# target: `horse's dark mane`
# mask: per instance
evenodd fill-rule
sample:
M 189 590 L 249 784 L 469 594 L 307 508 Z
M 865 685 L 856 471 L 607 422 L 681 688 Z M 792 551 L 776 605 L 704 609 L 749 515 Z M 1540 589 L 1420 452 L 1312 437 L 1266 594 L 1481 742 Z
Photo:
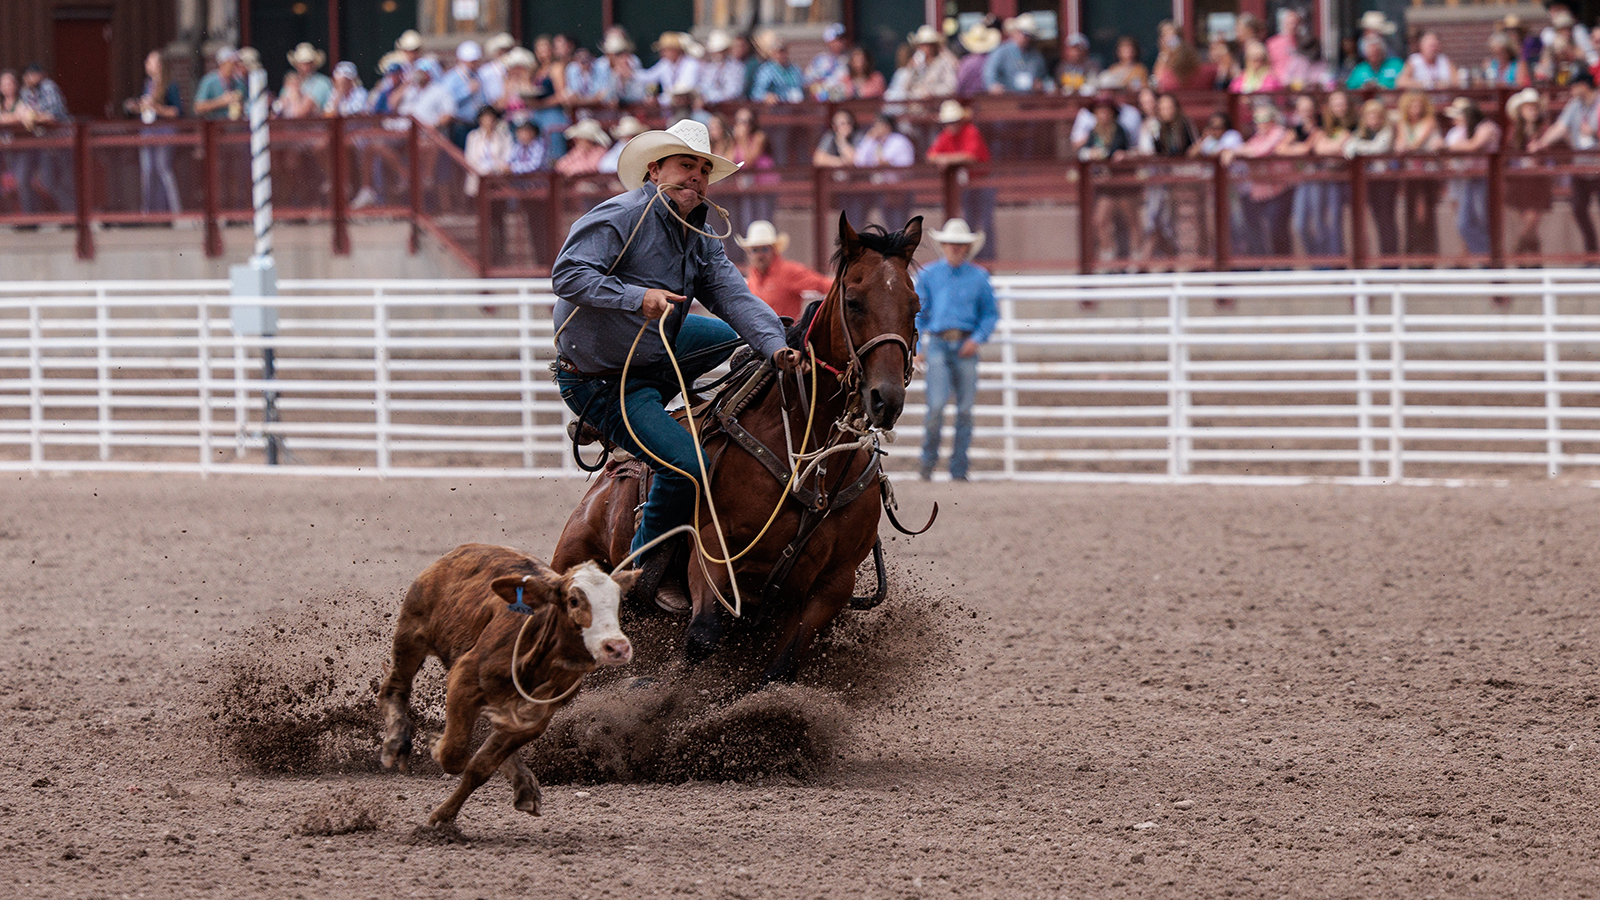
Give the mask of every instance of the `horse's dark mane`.
M 789 347 L 797 349 L 803 349 L 806 335 L 811 322 L 816 315 L 822 304 L 822 300 L 816 300 L 807 304 L 799 320 L 789 327 L 786 333 L 786 342 Z
M 876 252 L 885 257 L 901 257 L 907 260 L 908 265 L 915 267 L 916 263 L 912 256 L 914 249 L 905 229 L 890 233 L 882 225 L 870 224 L 857 231 L 857 242 L 863 249 Z M 830 263 L 836 272 L 842 271 L 844 247 L 841 242 L 830 259 Z

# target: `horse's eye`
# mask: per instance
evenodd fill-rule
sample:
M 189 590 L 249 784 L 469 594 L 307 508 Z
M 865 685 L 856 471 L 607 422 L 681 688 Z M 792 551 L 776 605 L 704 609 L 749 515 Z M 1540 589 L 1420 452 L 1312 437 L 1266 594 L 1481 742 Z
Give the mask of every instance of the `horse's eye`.
M 846 308 L 847 312 L 853 315 L 860 315 L 866 311 L 866 304 L 857 296 L 846 293 L 845 300 Z

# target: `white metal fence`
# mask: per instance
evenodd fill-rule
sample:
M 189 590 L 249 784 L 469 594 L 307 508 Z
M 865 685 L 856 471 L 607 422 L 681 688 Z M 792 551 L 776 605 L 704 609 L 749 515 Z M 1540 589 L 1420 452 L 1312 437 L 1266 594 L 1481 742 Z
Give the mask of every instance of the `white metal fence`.
M 1600 288 L 1587 271 L 1337 272 L 997 278 L 1003 318 L 983 361 L 973 455 L 975 477 L 1048 480 L 1364 480 L 1590 474 L 1600 465 Z M 546 370 L 553 356 L 548 281 L 286 282 L 280 285 L 278 334 L 264 339 L 234 334 L 225 281 L 0 284 L 0 470 L 230 472 L 418 476 L 578 474 L 564 435 L 568 414 Z M 890 467 L 914 469 L 922 414 L 920 384 L 914 385 Z M 269 432 L 282 446 L 281 466 L 268 467 L 263 452 Z M 262 349 L 276 352 L 276 379 L 263 379 Z M 280 422 L 262 422 L 268 392 L 275 392 Z

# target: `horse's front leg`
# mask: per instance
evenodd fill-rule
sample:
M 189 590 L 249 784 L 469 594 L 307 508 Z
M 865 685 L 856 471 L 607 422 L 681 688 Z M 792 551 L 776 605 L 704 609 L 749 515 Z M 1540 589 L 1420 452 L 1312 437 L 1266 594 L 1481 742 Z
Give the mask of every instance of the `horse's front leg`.
M 766 682 L 792 682 L 796 676 L 799 666 L 805 659 L 817 634 L 847 606 L 855 586 L 855 572 L 852 568 L 837 570 L 821 577 L 816 581 L 797 612 L 782 624 L 777 645 L 780 649 L 764 675 Z
M 731 603 L 733 599 L 725 568 L 706 561 L 697 548 L 690 548 L 691 558 L 688 578 L 692 603 L 692 613 L 686 640 L 686 656 L 691 663 L 698 663 L 709 657 L 718 649 L 725 631 L 724 616 L 717 598 L 718 592 Z

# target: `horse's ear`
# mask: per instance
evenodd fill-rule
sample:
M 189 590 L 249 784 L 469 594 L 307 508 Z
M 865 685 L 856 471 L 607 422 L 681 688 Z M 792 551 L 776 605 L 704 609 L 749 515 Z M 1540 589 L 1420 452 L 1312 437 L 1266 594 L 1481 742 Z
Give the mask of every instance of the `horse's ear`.
M 919 246 L 923 231 L 923 217 L 919 215 L 910 219 L 903 230 L 904 238 L 904 254 L 907 259 L 912 258 Z
M 847 214 L 842 210 L 839 219 L 839 245 L 843 253 L 843 258 L 848 259 L 853 258 L 858 238 L 857 234 L 848 221 Z

